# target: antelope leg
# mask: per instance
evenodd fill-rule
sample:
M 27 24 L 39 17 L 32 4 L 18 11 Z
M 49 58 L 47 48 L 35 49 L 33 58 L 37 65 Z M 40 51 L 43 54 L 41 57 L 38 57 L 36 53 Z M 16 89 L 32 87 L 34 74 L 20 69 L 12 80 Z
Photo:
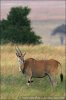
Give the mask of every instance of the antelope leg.
M 56 86 L 57 82 L 52 75 L 47 74 L 53 87 Z
M 30 76 L 27 83 L 28 87 L 31 83 L 31 77 Z

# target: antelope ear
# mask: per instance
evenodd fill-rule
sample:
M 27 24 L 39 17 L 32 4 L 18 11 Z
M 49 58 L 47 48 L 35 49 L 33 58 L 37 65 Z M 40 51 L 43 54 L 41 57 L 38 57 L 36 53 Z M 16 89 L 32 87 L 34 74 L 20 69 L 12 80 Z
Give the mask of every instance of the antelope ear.
M 26 53 L 25 51 L 23 54 L 23 58 L 26 54 Z

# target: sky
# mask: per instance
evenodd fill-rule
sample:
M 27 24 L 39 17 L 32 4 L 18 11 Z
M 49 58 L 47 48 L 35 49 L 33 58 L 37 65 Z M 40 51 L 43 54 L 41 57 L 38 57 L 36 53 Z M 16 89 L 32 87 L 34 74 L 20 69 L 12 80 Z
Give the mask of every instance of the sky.
M 1 0 L 1 14 L 0 12 L 1 16 L 0 14 L 1 18 L 1 19 L 6 18 L 7 18 L 7 16 L 9 12 L 12 7 L 20 6 L 24 6 L 22 7 L 27 6 L 32 9 L 31 10 L 31 11 L 28 17 L 32 20 L 61 20 L 65 19 L 65 0 Z

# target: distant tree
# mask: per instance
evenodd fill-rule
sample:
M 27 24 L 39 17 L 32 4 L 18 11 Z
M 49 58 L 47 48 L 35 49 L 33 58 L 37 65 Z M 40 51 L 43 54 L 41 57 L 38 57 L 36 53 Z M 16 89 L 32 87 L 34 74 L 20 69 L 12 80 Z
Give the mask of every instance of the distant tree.
M 60 35 L 60 41 L 62 46 L 64 43 L 64 38 L 66 35 L 66 24 L 63 24 L 59 26 L 54 29 L 51 35 L 54 36 L 58 34 Z
M 2 34 L 1 33 L 1 38 L 0 38 L 3 42 L 3 40 L 7 42 L 17 43 L 28 44 L 37 44 L 41 43 L 41 37 L 36 35 L 32 30 L 31 26 L 31 22 L 28 18 L 28 14 L 30 13 L 30 9 L 27 7 L 14 7 L 16 8 L 12 8 L 9 13 L 7 17 L 7 20 L 4 20 L 0 21 L 1 32 Z

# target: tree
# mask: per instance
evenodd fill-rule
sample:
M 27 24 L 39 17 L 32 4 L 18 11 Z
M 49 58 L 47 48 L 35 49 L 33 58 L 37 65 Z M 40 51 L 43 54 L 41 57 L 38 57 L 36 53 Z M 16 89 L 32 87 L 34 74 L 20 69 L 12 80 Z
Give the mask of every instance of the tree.
M 9 13 L 7 17 L 7 20 L 4 20 L 0 21 L 0 26 L 2 31 L 0 32 L 2 33 L 1 36 L 1 40 L 3 40 L 14 43 L 30 44 L 37 44 L 41 43 L 41 37 L 36 35 L 32 30 L 31 26 L 31 22 L 28 18 L 28 14 L 30 13 L 30 9 L 27 7 L 14 7 L 16 8 L 12 8 Z
M 64 43 L 64 38 L 66 34 L 66 24 L 63 24 L 55 28 L 51 34 L 53 36 L 57 35 L 58 33 L 60 36 L 60 41 L 62 46 Z
M 7 17 L 7 18 L 10 23 L 10 24 L 15 25 L 19 27 L 22 26 L 20 27 L 25 26 L 31 27 L 30 26 L 30 21 L 27 17 L 30 12 L 30 9 L 27 7 L 21 8 L 23 7 L 15 7 L 17 8 L 12 8 L 11 11 L 10 11 L 8 16 Z

